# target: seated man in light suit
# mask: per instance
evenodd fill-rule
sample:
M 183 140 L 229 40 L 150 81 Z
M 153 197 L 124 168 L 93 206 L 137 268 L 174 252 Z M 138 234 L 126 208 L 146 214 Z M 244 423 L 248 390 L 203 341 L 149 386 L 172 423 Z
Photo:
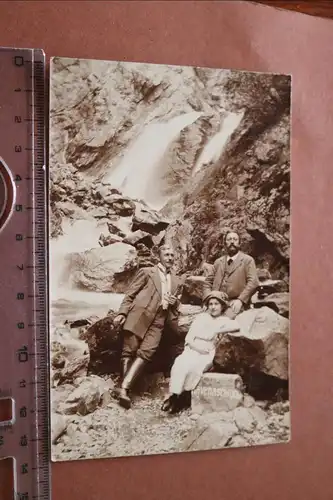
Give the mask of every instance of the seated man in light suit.
M 208 292 L 214 290 L 222 291 L 227 293 L 230 302 L 230 306 L 225 313 L 229 318 L 233 319 L 241 312 L 249 307 L 252 295 L 256 292 L 259 284 L 255 262 L 251 256 L 240 251 L 240 238 L 237 232 L 229 232 L 225 235 L 224 244 L 227 254 L 217 259 L 214 264 L 212 269 L 207 276 L 204 288 L 204 298 Z
M 159 253 L 160 261 L 156 266 L 149 268 L 143 268 L 138 271 L 125 296 L 115 319 L 115 325 L 123 326 L 124 343 L 121 357 L 123 378 L 121 386 L 118 392 L 119 404 L 125 408 L 130 408 L 131 402 L 129 395 L 129 391 L 147 363 L 150 362 L 160 343 L 164 327 L 167 321 L 177 322 L 179 302 L 178 296 L 181 285 L 181 281 L 171 270 L 174 263 L 174 251 L 169 245 L 163 245 Z

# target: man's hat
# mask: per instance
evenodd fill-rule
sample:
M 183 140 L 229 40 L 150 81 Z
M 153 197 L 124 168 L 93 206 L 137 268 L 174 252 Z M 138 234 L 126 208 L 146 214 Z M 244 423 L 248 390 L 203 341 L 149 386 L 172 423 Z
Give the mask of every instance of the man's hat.
M 222 305 L 227 306 L 229 305 L 229 301 L 228 296 L 225 292 L 215 291 L 211 291 L 204 297 L 203 301 L 203 305 L 207 305 L 208 301 L 213 298 L 217 299 Z

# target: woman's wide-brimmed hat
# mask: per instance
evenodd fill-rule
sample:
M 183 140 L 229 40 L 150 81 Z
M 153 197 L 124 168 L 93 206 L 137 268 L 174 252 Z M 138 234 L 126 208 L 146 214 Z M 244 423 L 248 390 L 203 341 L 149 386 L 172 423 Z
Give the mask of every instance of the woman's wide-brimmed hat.
M 212 291 L 205 295 L 205 296 L 203 300 L 203 305 L 207 305 L 209 300 L 213 298 L 214 298 L 219 301 L 222 305 L 227 306 L 229 305 L 229 301 L 228 296 L 225 292 L 217 291 Z

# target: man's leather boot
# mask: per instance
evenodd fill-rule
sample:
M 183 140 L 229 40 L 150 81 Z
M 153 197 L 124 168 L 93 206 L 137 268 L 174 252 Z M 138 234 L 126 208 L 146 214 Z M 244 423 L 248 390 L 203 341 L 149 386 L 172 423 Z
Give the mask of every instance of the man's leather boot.
M 121 359 L 121 380 L 123 381 L 129 368 L 131 364 L 132 359 L 130 357 L 126 357 Z
M 129 409 L 131 405 L 131 401 L 129 395 L 129 391 L 132 387 L 135 381 L 141 373 L 143 369 L 147 362 L 141 358 L 136 358 L 128 370 L 119 390 L 119 403 L 123 408 Z
M 129 357 L 123 357 L 125 358 L 121 358 L 120 380 L 116 387 L 114 388 L 112 392 L 112 396 L 116 399 L 120 398 L 119 397 L 119 396 L 121 385 L 131 364 L 132 359 Z

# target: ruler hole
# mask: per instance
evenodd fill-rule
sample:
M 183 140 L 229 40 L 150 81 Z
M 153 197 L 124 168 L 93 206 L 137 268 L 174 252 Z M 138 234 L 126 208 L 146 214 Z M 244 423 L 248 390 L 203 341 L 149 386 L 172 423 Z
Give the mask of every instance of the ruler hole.
M 12 424 L 14 421 L 14 400 L 11 398 L 1 398 L 0 401 L 0 427 L 5 425 Z
M 13 456 L 5 459 L 0 460 L 0 500 L 15 500 L 15 472 L 14 461 Z

